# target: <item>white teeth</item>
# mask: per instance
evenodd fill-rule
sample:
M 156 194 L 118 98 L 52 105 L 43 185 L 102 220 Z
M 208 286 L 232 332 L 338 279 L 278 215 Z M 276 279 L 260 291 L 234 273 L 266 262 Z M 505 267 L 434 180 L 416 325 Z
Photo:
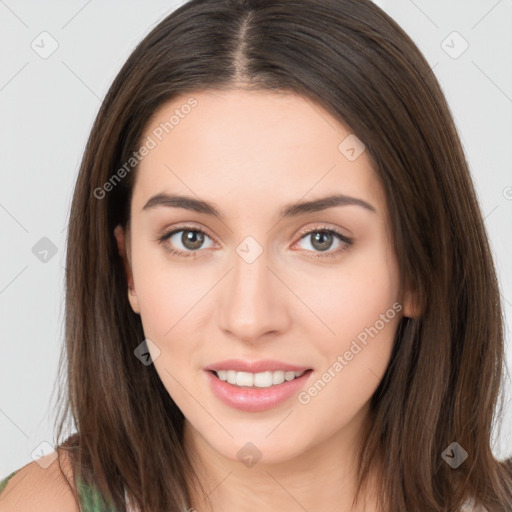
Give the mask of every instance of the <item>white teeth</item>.
M 259 373 L 239 372 L 232 370 L 219 370 L 216 372 L 219 379 L 228 383 L 242 387 L 254 387 L 265 388 L 280 384 L 285 381 L 290 381 L 302 375 L 306 371 L 293 372 L 295 371 L 268 371 Z

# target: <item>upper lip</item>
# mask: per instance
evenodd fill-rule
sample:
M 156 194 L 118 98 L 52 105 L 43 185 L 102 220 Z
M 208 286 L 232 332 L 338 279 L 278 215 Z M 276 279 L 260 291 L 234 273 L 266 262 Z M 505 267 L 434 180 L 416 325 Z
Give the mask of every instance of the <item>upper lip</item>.
M 255 373 L 269 371 L 296 371 L 296 372 L 310 369 L 308 367 L 293 365 L 276 360 L 270 360 L 270 359 L 255 361 L 250 361 L 239 359 L 231 359 L 217 362 L 205 367 L 205 370 L 211 371 L 226 370 L 232 370 L 244 372 Z

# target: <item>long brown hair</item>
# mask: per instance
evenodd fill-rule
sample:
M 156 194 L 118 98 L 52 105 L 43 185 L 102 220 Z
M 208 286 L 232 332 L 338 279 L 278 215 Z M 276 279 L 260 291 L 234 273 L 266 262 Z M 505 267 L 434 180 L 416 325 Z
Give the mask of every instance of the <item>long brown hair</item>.
M 85 482 L 96 487 L 119 510 L 124 510 L 124 488 L 144 512 L 185 510 L 190 506 L 189 483 L 195 476 L 182 444 L 184 417 L 160 380 L 153 365 L 142 365 L 133 351 L 145 339 L 140 319 L 128 303 L 126 274 L 113 235 L 114 227 L 127 224 L 136 166 L 118 172 L 140 147 L 142 134 L 155 110 L 176 96 L 204 89 L 248 88 L 296 93 L 321 106 L 350 128 L 364 144 L 374 162 L 385 191 L 402 283 L 416 290 L 422 313 L 418 318 L 401 318 L 388 370 L 371 399 L 371 415 L 363 433 L 358 471 L 358 492 L 362 493 L 378 452 L 384 453 L 379 502 L 383 509 L 393 511 L 455 511 L 470 497 L 492 511 L 512 511 L 512 464 L 496 460 L 491 450 L 492 425 L 501 416 L 503 401 L 499 399 L 505 373 L 502 311 L 499 290 L 486 232 L 463 150 L 445 99 L 432 70 L 413 42 L 390 17 L 368 0 L 191 0 L 162 20 L 135 49 L 111 85 L 95 120 L 79 171 L 69 221 L 66 278 L 65 350 L 61 358 L 61 371 L 68 384 L 56 438 L 60 439 L 70 413 L 77 431 L 57 446 L 72 453 L 74 468 Z M 442 455 L 454 441 L 469 454 L 458 468 L 451 467 Z

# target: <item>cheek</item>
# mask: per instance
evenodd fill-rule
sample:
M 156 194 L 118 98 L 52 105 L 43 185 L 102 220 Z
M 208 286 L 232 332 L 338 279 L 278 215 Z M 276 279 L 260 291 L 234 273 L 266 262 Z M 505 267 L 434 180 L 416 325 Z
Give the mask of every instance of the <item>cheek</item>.
M 399 300 L 399 273 L 396 261 L 384 241 L 353 255 L 340 272 L 331 272 L 329 282 L 318 279 L 306 282 L 309 291 L 308 302 L 322 322 L 312 317 L 309 338 L 318 340 L 315 347 L 321 354 L 323 364 L 318 373 L 321 382 L 311 391 L 312 395 L 321 391 L 324 386 L 331 390 L 323 393 L 318 402 L 342 399 L 347 406 L 351 403 L 355 409 L 370 398 L 384 374 L 390 359 L 397 327 L 402 315 L 402 306 Z
M 375 250 L 359 255 L 356 263 L 346 272 L 333 281 L 329 288 L 329 301 L 318 302 L 318 310 L 334 334 L 322 336 L 322 343 L 317 346 L 322 352 L 324 363 L 312 385 L 299 398 L 299 402 L 305 405 L 311 404 L 312 408 L 306 407 L 311 412 L 313 408 L 317 411 L 328 410 L 334 404 L 340 404 L 339 418 L 328 420 L 335 423 L 348 421 L 369 400 L 379 384 L 388 366 L 394 342 L 396 330 L 402 314 L 402 305 L 399 301 L 399 274 L 395 259 L 386 250 Z
M 170 260 L 165 253 L 164 249 L 156 246 L 152 248 L 149 243 L 145 246 L 141 244 L 132 246 L 133 275 L 140 310 L 140 314 L 146 336 L 165 342 L 172 339 L 172 335 L 182 324 L 189 322 L 188 313 L 205 293 L 209 287 L 208 280 L 198 278 L 197 273 L 185 272 L 179 264 Z
M 380 323 L 376 325 L 372 324 L 361 330 L 358 336 L 339 340 L 337 349 L 333 348 L 327 356 L 325 365 L 310 384 L 298 397 L 299 403 L 303 405 L 306 414 L 317 416 L 326 427 L 335 431 L 342 425 L 348 424 L 369 401 L 381 382 L 389 363 L 393 345 L 394 337 L 399 320 L 399 313 L 392 308 L 388 310 L 388 323 L 382 320 L 378 320 L 385 326 L 379 329 Z M 334 409 L 337 414 L 332 414 Z
M 399 299 L 399 283 L 400 278 L 395 258 L 390 253 L 384 242 L 376 243 L 350 255 L 338 268 L 302 274 L 304 277 L 296 283 L 295 289 L 298 295 L 306 298 L 307 304 L 316 317 L 309 315 L 311 327 L 321 334 L 326 343 L 324 346 L 328 352 L 342 348 L 361 333 L 363 339 L 365 330 L 377 323 L 377 327 L 385 336 L 398 324 L 392 320 L 399 314 L 395 311 L 401 307 L 393 306 Z
M 133 268 L 134 280 L 145 338 L 156 344 L 155 355 L 151 354 L 155 369 L 169 394 L 182 410 L 190 410 L 190 396 L 197 396 L 201 393 L 200 382 L 190 373 L 190 367 L 198 368 L 199 364 L 194 360 L 201 352 L 201 343 L 205 338 L 197 333 L 206 332 L 204 322 L 205 315 L 200 313 L 207 301 L 201 300 L 212 286 L 211 272 L 207 275 L 189 270 L 185 271 L 183 267 L 168 259 L 163 249 L 145 248 L 133 246 Z
M 200 351 L 197 333 L 201 328 L 194 319 L 199 300 L 205 293 L 205 285 L 191 280 L 191 276 L 170 265 L 164 266 L 160 263 L 166 258 L 161 256 L 157 259 L 147 251 L 147 258 L 142 250 L 138 257 L 138 265 L 134 280 L 139 303 L 141 317 L 145 338 L 150 340 L 157 346 L 156 357 L 151 353 L 155 369 L 169 394 L 182 410 L 187 410 L 190 405 L 190 394 L 195 397 L 200 391 L 195 380 L 190 378 L 191 355 Z

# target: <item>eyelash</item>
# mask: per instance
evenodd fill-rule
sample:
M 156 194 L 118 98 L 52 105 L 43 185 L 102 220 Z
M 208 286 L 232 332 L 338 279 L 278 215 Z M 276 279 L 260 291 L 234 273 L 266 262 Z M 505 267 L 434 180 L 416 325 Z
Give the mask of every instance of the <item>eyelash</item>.
M 350 248 L 353 244 L 353 240 L 334 229 L 325 227 L 315 227 L 315 228 L 304 231 L 300 233 L 299 241 L 311 234 L 318 233 L 325 233 L 332 234 L 344 244 L 335 250 L 327 252 L 316 252 L 316 254 L 307 256 L 312 259 L 326 258 L 327 257 L 334 258 Z M 201 233 L 212 239 L 213 238 L 204 231 L 193 226 L 183 226 L 178 229 L 174 229 L 157 238 L 157 240 L 170 255 L 185 258 L 195 258 L 199 250 L 195 251 L 183 251 L 174 249 L 166 243 L 171 236 L 182 231 L 187 231 Z

